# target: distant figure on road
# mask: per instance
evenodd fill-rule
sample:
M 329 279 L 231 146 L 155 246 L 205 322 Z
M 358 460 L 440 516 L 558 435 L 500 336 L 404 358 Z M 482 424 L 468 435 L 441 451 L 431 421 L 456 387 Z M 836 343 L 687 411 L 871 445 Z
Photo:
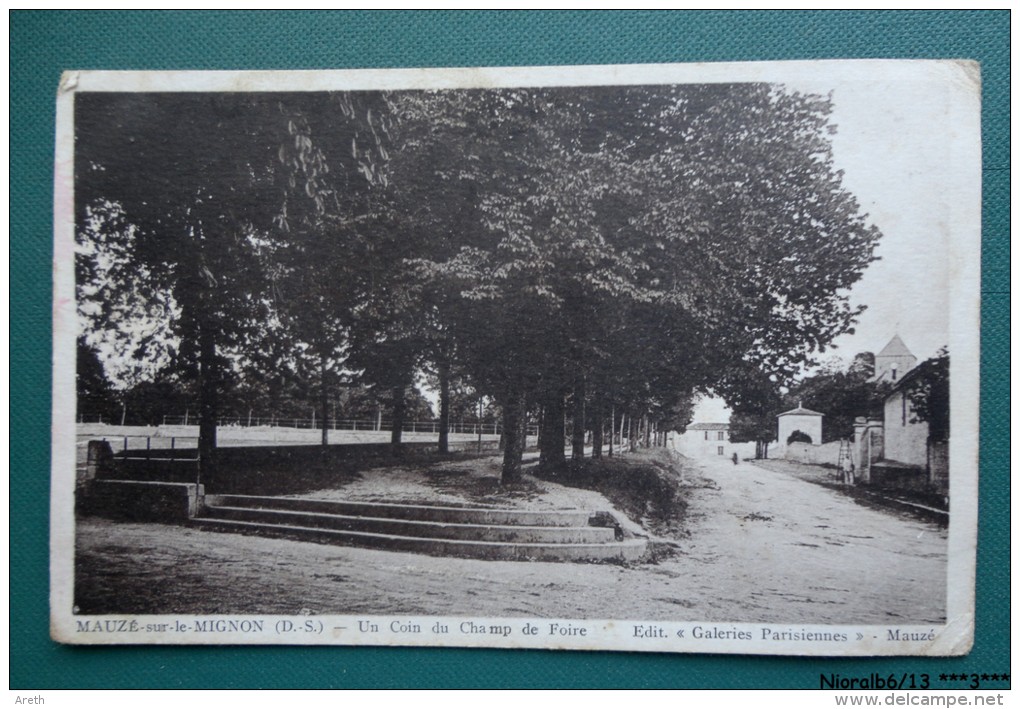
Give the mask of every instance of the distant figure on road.
M 732 461 L 734 465 L 738 465 L 738 455 L 735 451 L 732 456 Z

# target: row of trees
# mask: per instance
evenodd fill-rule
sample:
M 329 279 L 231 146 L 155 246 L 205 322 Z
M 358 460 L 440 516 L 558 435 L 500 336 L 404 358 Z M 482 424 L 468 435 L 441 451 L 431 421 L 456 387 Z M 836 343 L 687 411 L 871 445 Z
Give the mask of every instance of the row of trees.
M 79 249 L 77 284 L 85 343 L 99 353 L 112 380 L 132 385 L 161 370 L 199 389 L 201 458 L 214 460 L 216 414 L 225 391 L 314 384 L 321 412 L 342 383 L 358 382 L 388 401 L 396 445 L 415 379 L 429 375 L 440 395 L 440 422 L 449 422 L 451 390 L 460 387 L 497 404 L 505 433 L 504 483 L 518 480 L 528 417 L 540 421 L 542 464 L 556 470 L 566 464 L 564 420 L 573 420 L 572 458 L 582 456 L 586 429 L 600 455 L 602 431 L 630 419 L 650 430 L 682 429 L 689 419 L 691 394 L 711 388 L 735 402 L 749 397 L 756 381 L 787 382 L 810 356 L 851 326 L 857 314 L 845 295 L 872 259 L 877 237 L 832 163 L 830 99 L 763 84 L 340 93 L 82 94 L 76 98 L 76 200 Z

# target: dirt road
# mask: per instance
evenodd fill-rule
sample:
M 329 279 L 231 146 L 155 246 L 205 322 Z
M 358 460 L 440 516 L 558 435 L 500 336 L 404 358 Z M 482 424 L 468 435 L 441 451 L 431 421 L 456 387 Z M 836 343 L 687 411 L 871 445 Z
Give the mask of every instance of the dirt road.
M 745 462 L 735 466 L 728 460 L 701 461 L 704 486 L 692 495 L 688 528 L 690 534 L 678 563 L 687 569 L 686 590 L 709 619 L 880 623 L 899 622 L 938 622 L 944 620 L 947 550 L 945 529 L 892 511 L 867 508 L 840 493 L 779 472 L 769 471 Z
M 684 475 L 690 498 L 684 536 L 674 541 L 678 553 L 658 562 L 631 566 L 484 561 L 443 558 L 214 533 L 179 527 L 117 523 L 91 518 L 79 522 L 77 600 L 83 612 L 413 614 L 476 616 L 875 624 L 941 622 L 945 613 L 946 535 L 939 527 L 894 513 L 863 507 L 834 491 L 752 465 L 712 460 L 696 465 Z

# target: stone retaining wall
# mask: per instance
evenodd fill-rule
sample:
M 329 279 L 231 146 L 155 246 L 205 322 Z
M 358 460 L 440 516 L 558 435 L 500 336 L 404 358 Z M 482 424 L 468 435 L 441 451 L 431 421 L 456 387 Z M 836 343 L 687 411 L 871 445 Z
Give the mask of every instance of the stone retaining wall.
M 203 486 L 190 483 L 114 480 L 92 480 L 82 489 L 79 503 L 83 512 L 120 519 L 144 522 L 158 522 L 182 524 L 197 516 L 204 492 Z
M 313 445 L 285 445 L 218 448 L 215 473 L 199 470 L 197 449 L 169 449 L 135 450 L 117 454 L 95 474 L 98 479 L 178 483 L 202 483 L 212 492 L 283 492 L 294 484 L 306 485 L 317 475 L 357 469 L 375 461 L 392 460 L 392 447 L 388 443 L 332 444 L 325 447 Z M 401 455 L 409 460 L 420 461 L 438 455 L 437 444 L 408 442 L 401 445 Z M 474 452 L 478 447 L 477 441 L 467 442 L 450 442 L 451 451 Z M 498 451 L 498 441 L 482 441 L 482 451 L 493 452 Z

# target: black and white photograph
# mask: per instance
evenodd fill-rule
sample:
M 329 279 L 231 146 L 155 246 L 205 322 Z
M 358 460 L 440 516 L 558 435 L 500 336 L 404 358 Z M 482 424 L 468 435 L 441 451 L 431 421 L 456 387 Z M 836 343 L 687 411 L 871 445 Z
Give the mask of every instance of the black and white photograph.
M 960 655 L 972 645 L 977 511 L 980 204 L 980 75 L 975 63 L 923 61 L 817 61 L 783 63 L 280 72 L 67 72 L 58 91 L 55 215 L 51 609 L 53 638 L 64 643 L 413 645 L 803 655 Z

